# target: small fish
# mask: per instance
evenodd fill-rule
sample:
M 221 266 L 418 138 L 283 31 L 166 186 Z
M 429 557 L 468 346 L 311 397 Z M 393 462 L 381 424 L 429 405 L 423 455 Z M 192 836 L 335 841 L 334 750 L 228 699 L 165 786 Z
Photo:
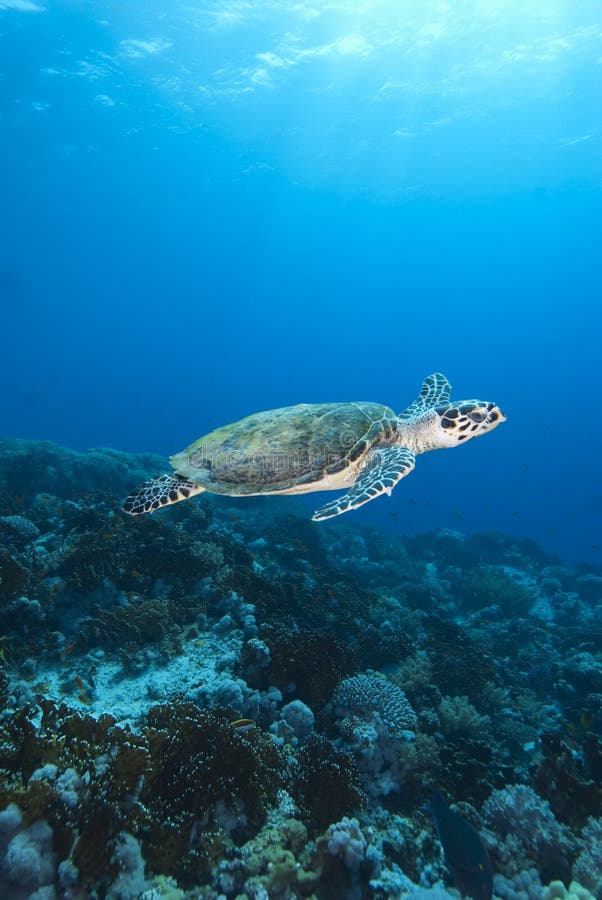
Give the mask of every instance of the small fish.
M 451 810 L 441 793 L 435 790 L 430 801 L 425 805 L 425 809 L 433 815 L 439 839 L 443 847 L 446 862 L 454 877 L 455 885 L 462 895 L 478 900 L 491 900 L 493 891 L 493 878 L 491 864 L 488 852 L 475 828 L 458 813 Z
M 257 730 L 257 725 L 255 721 L 248 718 L 240 718 L 235 720 L 231 723 L 234 728 L 241 733 L 245 734 Z

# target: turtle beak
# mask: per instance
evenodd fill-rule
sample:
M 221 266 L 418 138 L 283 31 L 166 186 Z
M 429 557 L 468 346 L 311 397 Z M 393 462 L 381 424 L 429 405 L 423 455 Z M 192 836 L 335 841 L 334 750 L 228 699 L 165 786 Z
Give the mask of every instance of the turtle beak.
M 507 418 L 503 411 L 495 404 L 488 404 L 488 409 L 486 419 L 487 424 L 492 428 L 496 427 L 507 420 Z

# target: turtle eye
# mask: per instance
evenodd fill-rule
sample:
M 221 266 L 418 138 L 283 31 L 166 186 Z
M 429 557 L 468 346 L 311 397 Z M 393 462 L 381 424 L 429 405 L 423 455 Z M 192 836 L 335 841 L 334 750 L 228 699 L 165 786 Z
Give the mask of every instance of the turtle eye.
M 475 423 L 482 423 L 486 417 L 486 413 L 480 410 L 476 409 L 476 410 L 469 414 L 469 418 Z

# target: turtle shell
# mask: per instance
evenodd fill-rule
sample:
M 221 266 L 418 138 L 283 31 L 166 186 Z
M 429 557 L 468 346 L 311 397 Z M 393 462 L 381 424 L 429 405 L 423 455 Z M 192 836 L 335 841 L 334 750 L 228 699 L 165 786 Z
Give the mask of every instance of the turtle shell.
M 177 473 L 215 493 L 236 494 L 273 493 L 316 482 L 342 471 L 359 459 L 371 446 L 393 436 L 396 426 L 396 415 L 390 408 L 376 403 L 359 402 L 351 403 L 305 404 L 256 413 L 239 421 L 222 427 L 200 438 L 181 452 L 171 457 L 172 466 Z

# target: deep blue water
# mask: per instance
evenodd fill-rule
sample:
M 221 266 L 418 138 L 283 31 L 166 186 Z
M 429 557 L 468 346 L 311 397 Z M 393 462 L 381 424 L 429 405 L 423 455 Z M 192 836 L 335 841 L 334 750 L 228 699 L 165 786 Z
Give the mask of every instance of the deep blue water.
M 80 449 L 98 445 L 170 454 L 212 428 L 256 410 L 301 402 L 353 399 L 382 400 L 400 411 L 414 398 L 426 373 L 444 371 L 457 397 L 493 399 L 506 410 L 508 423 L 458 452 L 425 455 L 393 495 L 351 514 L 393 530 L 500 530 L 533 538 L 566 558 L 602 562 L 600 451 L 602 443 L 599 373 L 602 285 L 600 246 L 602 200 L 601 105 L 602 12 L 598 2 L 431 2 L 295 3 L 261 0 L 190 3 L 0 1 L 0 316 L 2 339 L 0 436 L 48 439 Z

